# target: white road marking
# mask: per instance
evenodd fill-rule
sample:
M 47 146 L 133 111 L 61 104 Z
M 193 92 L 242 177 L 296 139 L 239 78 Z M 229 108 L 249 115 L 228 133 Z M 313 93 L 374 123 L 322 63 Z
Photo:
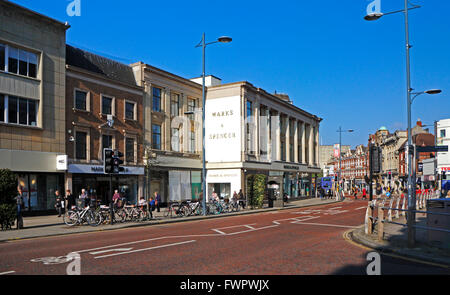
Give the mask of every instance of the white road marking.
M 356 210 L 367 209 L 367 206 L 363 207 L 360 207 L 353 210 Z
M 117 249 L 110 249 L 99 251 L 94 252 L 90 252 L 88 253 L 94 255 L 101 254 L 109 252 L 123 252 L 132 250 L 134 248 L 119 248 Z
M 325 226 L 334 227 L 352 228 L 356 228 L 359 226 L 353 226 L 339 225 L 329 224 L 313 223 L 297 222 L 296 223 L 296 224 L 311 225 Z
M 0 273 L 0 275 L 4 275 L 8 274 L 15 273 L 15 271 L 6 271 L 8 272 L 4 272 Z
M 196 240 L 189 240 L 191 241 L 187 241 L 176 243 L 163 245 L 147 248 L 134 250 L 125 252 L 117 253 L 106 255 L 94 257 L 96 259 L 104 258 L 114 256 L 127 254 L 145 251 L 162 248 L 174 246 L 191 243 L 196 242 Z

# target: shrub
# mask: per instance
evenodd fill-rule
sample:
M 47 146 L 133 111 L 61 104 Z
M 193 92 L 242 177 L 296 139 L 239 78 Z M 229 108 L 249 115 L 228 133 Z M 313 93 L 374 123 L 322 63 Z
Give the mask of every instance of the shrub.
M 257 208 L 262 208 L 265 195 L 266 187 L 266 176 L 261 174 L 257 174 L 259 175 L 249 175 L 247 178 L 247 194 L 249 203 L 252 209 L 256 207 Z
M 14 223 L 16 216 L 16 203 L 15 198 L 17 194 L 17 179 L 14 173 L 7 169 L 0 169 L 0 222 L 2 230 L 6 229 L 11 228 Z

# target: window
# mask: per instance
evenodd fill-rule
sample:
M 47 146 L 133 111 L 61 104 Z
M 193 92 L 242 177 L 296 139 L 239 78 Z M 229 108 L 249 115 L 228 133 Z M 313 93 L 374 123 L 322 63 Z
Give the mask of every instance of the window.
M 37 59 L 37 55 L 29 52 L 28 55 L 28 76 L 31 77 L 36 78 L 37 76 L 37 66 L 38 62 Z
M 187 111 L 190 112 L 195 112 L 196 104 L 196 100 L 194 99 L 188 99 Z M 190 114 L 188 116 L 190 120 L 194 120 L 194 115 L 195 117 L 194 113 Z
M 171 97 L 171 116 L 178 116 L 179 114 L 179 101 L 180 95 L 178 94 L 172 94 Z
M 87 133 L 85 132 L 81 132 L 77 131 L 75 137 L 75 143 L 76 147 L 75 156 L 76 159 L 85 160 L 87 159 Z
M 18 59 L 19 51 L 17 48 L 9 47 L 8 50 L 8 72 L 16 74 L 18 73 Z
M 103 96 L 102 94 L 102 114 L 111 115 L 113 115 L 113 98 L 107 96 Z
M 79 110 L 88 110 L 87 107 L 87 92 L 79 90 L 75 90 L 75 108 Z
M 36 78 L 37 76 L 37 67 L 38 61 L 37 54 L 30 52 L 26 50 L 16 48 L 8 45 L 0 44 L 0 70 L 15 74 Z
M 6 63 L 5 61 L 6 49 L 5 45 L 1 44 L 0 45 L 0 71 L 5 71 Z
M 152 110 L 157 112 L 161 112 L 161 89 L 159 88 L 153 88 L 152 92 L 153 96 Z
M 130 120 L 134 120 L 136 119 L 135 114 L 135 110 L 136 104 L 132 102 L 125 102 L 125 118 Z
M 8 99 L 8 123 L 10 123 L 17 124 L 18 122 L 18 98 L 13 96 L 9 96 Z
M 440 137 L 441 137 L 445 138 L 446 136 L 446 130 L 445 129 L 441 129 L 440 132 Z
M 247 127 L 246 125 L 247 131 L 247 151 L 248 153 L 252 153 L 253 152 L 252 145 L 252 136 L 251 132 L 252 116 L 252 102 L 248 101 L 247 101 L 246 106 L 247 104 Z
M 33 100 L 28 100 L 28 125 L 33 126 L 37 126 L 37 101 Z
M 127 163 L 131 163 L 135 162 L 135 158 L 134 145 L 135 141 L 134 138 L 126 138 L 126 143 L 125 141 L 126 147 L 126 161 Z
M 171 143 L 172 151 L 180 152 L 180 142 L 179 129 L 177 128 L 172 128 L 171 131 Z
M 160 150 L 161 148 L 161 126 L 159 125 L 152 124 L 152 148 Z

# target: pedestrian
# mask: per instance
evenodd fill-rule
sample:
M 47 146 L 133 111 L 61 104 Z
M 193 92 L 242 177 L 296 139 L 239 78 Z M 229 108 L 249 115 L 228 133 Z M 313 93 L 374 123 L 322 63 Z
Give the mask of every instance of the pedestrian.
M 80 196 L 79 194 L 79 199 L 81 203 L 80 205 L 83 207 L 86 207 L 89 200 L 88 196 L 85 189 L 82 189 L 81 192 Z
M 75 206 L 75 199 L 73 195 L 71 193 L 70 189 L 68 189 L 66 190 L 65 201 L 65 207 L 67 211 L 72 209 L 73 206 Z
M 121 197 L 117 189 L 114 192 L 114 194 L 112 198 L 114 208 L 116 208 L 116 210 L 119 206 L 119 202 L 121 198 Z
M 153 218 L 153 213 L 152 213 L 155 209 L 155 199 L 152 197 L 150 197 L 149 203 L 149 207 L 150 217 Z
M 367 192 L 365 186 L 362 191 L 362 195 L 363 193 L 362 198 L 362 199 L 366 200 Z
M 138 205 L 140 209 L 143 213 L 145 219 L 147 216 L 147 204 L 144 197 L 142 196 L 141 196 L 138 202 Z
M 244 197 L 242 190 L 243 189 L 240 189 L 238 195 L 239 204 L 240 204 L 243 209 L 245 209 L 245 204 L 246 206 L 245 202 Z
M 17 212 L 17 217 L 16 215 L 17 221 L 17 229 L 21 229 L 23 228 L 23 224 L 22 211 L 24 207 L 24 203 L 23 196 L 22 187 L 20 186 L 18 186 L 18 195 L 16 196 Z
M 55 190 L 55 200 L 56 198 L 55 205 L 56 210 L 58 213 L 58 217 L 61 217 L 62 212 L 63 208 L 63 199 L 60 195 L 59 190 Z
M 157 212 L 160 212 L 161 197 L 159 193 L 156 191 L 154 192 L 155 200 L 155 204 Z

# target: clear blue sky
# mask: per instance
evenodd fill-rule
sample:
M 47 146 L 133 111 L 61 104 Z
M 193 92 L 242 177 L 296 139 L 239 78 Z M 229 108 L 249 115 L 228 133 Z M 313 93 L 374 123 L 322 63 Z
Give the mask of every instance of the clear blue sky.
M 392 132 L 407 127 L 406 108 L 405 37 L 403 13 L 388 15 L 373 23 L 363 20 L 367 6 L 372 0 L 340 0 L 216 1 L 161 1 L 135 0 L 119 1 L 81 0 L 81 17 L 69 17 L 65 12 L 70 0 L 12 0 L 14 2 L 61 21 L 68 21 L 71 26 L 67 34 L 67 43 L 127 63 L 142 61 L 187 78 L 201 76 L 201 49 L 193 47 L 201 40 L 201 34 L 205 32 L 209 42 L 224 34 L 234 38 L 231 44 L 216 44 L 207 48 L 207 73 L 220 77 L 225 83 L 245 80 L 272 93 L 276 91 L 289 94 L 297 106 L 324 119 L 320 130 L 321 144 L 333 144 L 338 142 L 337 128 L 356 129 L 353 134 L 343 134 L 343 144 L 354 146 L 367 143 L 368 135 L 384 125 Z M 450 2 L 444 0 L 415 0 L 422 8 L 410 11 L 411 65 L 412 85 L 417 91 L 435 88 L 443 89 L 443 93 L 438 95 L 422 95 L 415 100 L 412 110 L 413 125 L 419 117 L 424 124 L 432 124 L 436 120 L 450 118 Z M 404 2 L 400 0 L 381 0 L 382 12 L 403 9 Z

